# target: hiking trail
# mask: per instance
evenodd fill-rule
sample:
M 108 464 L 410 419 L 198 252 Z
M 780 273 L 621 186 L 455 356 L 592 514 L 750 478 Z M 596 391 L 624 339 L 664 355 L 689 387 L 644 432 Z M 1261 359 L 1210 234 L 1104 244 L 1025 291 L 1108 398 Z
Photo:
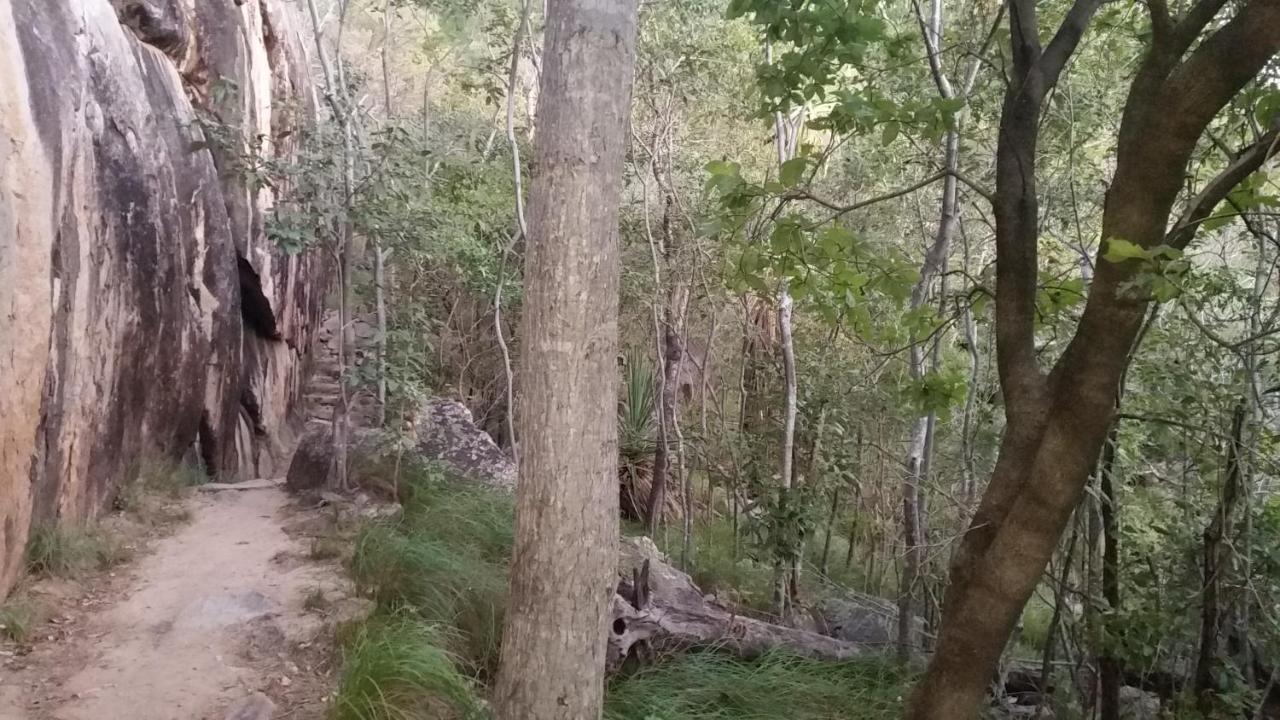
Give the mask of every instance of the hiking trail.
M 32 590 L 59 607 L 26 653 L 6 651 L 0 662 L 0 720 L 222 720 L 226 718 L 322 718 L 333 683 L 329 668 L 335 605 L 351 599 L 349 583 L 337 561 L 314 560 L 306 529 L 324 524 L 324 513 L 295 506 L 280 487 L 261 483 L 255 489 L 197 492 L 182 500 L 191 520 L 156 540 L 135 560 L 81 589 L 68 589 L 55 582 L 37 583 Z

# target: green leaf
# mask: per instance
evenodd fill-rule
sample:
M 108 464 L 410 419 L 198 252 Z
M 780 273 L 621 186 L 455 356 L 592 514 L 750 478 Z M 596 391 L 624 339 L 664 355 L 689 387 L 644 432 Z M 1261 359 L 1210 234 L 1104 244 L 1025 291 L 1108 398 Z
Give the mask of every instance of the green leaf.
M 882 129 L 881 140 L 884 146 L 890 145 L 898 136 L 900 132 L 900 123 L 893 121 L 885 124 Z
M 721 160 L 716 160 L 707 163 L 705 169 L 713 175 L 722 176 L 731 176 L 735 177 L 740 175 L 739 163 Z
M 1109 262 L 1118 263 L 1131 259 L 1147 257 L 1146 251 L 1139 246 L 1131 242 L 1117 238 L 1111 238 L 1106 241 L 1106 250 L 1103 255 L 1103 259 Z
M 781 165 L 779 175 L 779 181 L 783 186 L 788 188 L 793 187 L 801 180 L 807 166 L 807 158 L 802 156 L 788 160 Z

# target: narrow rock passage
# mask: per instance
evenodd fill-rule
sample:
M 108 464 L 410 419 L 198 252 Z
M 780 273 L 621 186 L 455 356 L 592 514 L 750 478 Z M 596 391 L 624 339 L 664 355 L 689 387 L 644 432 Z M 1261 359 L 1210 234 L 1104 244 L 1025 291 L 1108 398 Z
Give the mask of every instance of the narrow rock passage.
M 282 528 L 300 512 L 289 507 L 285 494 L 276 487 L 198 493 L 187 501 L 192 521 L 160 541 L 128 569 L 125 594 L 96 612 L 85 613 L 62 641 L 37 645 L 25 670 L 0 674 L 0 720 L 223 720 L 236 705 L 261 692 L 282 706 L 276 717 L 321 717 L 327 687 L 319 670 L 308 666 L 306 648 L 324 645 L 325 618 L 306 605 L 318 593 L 339 593 L 344 583 L 337 565 L 310 563 L 304 540 L 291 537 Z M 56 673 L 56 680 L 33 677 L 41 673 Z M 46 696 L 32 689 L 42 685 Z

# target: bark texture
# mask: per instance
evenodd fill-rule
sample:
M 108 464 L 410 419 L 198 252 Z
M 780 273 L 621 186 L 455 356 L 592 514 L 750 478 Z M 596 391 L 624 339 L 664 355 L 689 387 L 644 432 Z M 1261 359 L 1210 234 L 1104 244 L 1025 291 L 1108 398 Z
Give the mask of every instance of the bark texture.
M 292 438 L 290 417 L 305 377 L 301 356 L 318 324 L 324 289 L 323 265 L 313 256 L 285 256 L 264 236 L 263 213 L 274 202 L 270 189 L 247 189 L 226 167 L 251 139 L 261 137 L 267 154 L 288 155 L 314 109 L 307 61 L 290 3 L 279 0 L 193 3 L 176 0 L 0 0 L 0 246 L 0 374 L 6 385 L 0 404 L 0 595 L 14 579 L 31 525 L 83 521 L 107 505 L 140 455 L 197 456 L 214 474 L 249 478 L 279 474 Z M 215 146 L 196 123 L 198 111 L 232 129 L 227 147 Z M 237 88 L 236 93 L 214 93 L 218 79 Z
M 516 542 L 501 662 L 494 697 L 495 716 L 501 720 L 587 720 L 601 716 L 609 615 L 614 591 L 618 526 L 617 444 L 616 432 L 618 271 L 617 222 L 633 74 L 636 8 L 631 0 L 552 0 L 548 6 L 544 62 L 538 108 L 536 146 L 539 172 L 531 196 L 521 340 L 520 480 L 517 490 Z
M 1050 372 L 1043 372 L 1037 360 L 1034 332 L 1038 227 L 1035 162 L 1042 103 L 1075 49 L 1100 0 L 1077 0 L 1044 46 L 1033 0 L 1008 0 L 1013 70 L 1003 109 L 997 157 L 996 225 L 997 247 L 996 333 L 998 370 L 1006 404 L 1007 427 L 993 475 L 969 529 L 954 556 L 938 648 L 907 712 L 912 720 L 958 720 L 976 717 L 986 688 L 1019 615 L 1053 553 L 1097 459 L 1114 413 L 1114 399 L 1149 302 L 1129 286 L 1138 264 L 1099 261 L 1080 324 L 1069 345 Z M 1118 238 L 1149 248 L 1168 242 L 1185 244 L 1192 236 L 1169 236 L 1168 225 L 1194 147 L 1210 121 L 1280 48 L 1280 0 L 1253 0 L 1239 6 L 1230 19 L 1210 31 L 1205 30 L 1222 3 L 1198 2 L 1181 18 L 1170 17 L 1164 3 L 1153 3 L 1153 44 L 1135 74 L 1121 124 L 1115 174 L 1107 194 L 1103 220 L 1103 239 Z M 1211 180 L 1205 192 L 1217 192 Z

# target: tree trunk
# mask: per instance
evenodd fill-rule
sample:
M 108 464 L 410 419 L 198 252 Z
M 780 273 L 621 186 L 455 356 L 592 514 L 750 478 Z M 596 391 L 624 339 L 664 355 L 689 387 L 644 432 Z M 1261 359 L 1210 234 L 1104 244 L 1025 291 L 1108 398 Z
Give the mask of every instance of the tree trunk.
M 1054 606 L 1046 635 L 1045 645 L 1042 649 L 1042 655 L 1040 673 L 1040 686 L 1042 694 L 1040 705 L 1045 708 L 1048 704 L 1047 689 L 1051 686 L 1053 661 L 1056 651 L 1058 629 L 1061 624 L 1065 608 L 1066 598 L 1076 546 L 1079 534 L 1078 529 L 1072 532 L 1062 559 L 1061 570 L 1056 579 Z
M 1120 610 L 1119 546 L 1119 530 L 1117 516 L 1117 501 L 1114 476 L 1118 437 L 1118 427 L 1113 424 L 1105 443 L 1099 465 L 1101 531 L 1103 544 L 1101 582 L 1103 596 L 1110 615 Z M 1100 689 L 1099 706 L 1101 720 L 1120 720 L 1120 689 L 1122 685 L 1122 670 L 1119 660 L 1107 651 L 1098 656 L 1099 685 Z M 1107 624 L 1104 620 L 1101 629 L 1105 629 Z
M 1214 710 L 1216 696 L 1219 691 L 1217 679 L 1218 657 L 1218 642 L 1224 618 L 1223 577 L 1230 565 L 1232 528 L 1235 508 L 1242 489 L 1240 479 L 1241 447 L 1246 409 L 1243 401 L 1234 408 L 1231 431 L 1226 450 L 1221 494 L 1212 519 L 1203 532 L 1203 574 L 1201 598 L 1201 631 L 1194 680 L 1194 690 L 1199 710 L 1207 716 Z
M 841 488 L 838 486 L 832 489 L 832 500 L 827 521 L 824 527 L 822 549 L 820 563 L 820 573 L 824 576 L 829 575 L 829 559 L 832 531 L 840 510 Z
M 675 251 L 675 234 L 672 228 L 672 214 L 673 198 L 669 193 L 664 201 L 663 222 L 663 258 L 667 271 L 667 282 L 670 288 L 666 299 L 661 326 L 662 333 L 660 347 L 662 354 L 661 370 L 662 374 L 658 435 L 654 458 L 653 478 L 647 504 L 646 515 L 649 536 L 655 537 L 661 524 L 671 472 L 671 444 L 679 421 L 677 398 L 680 368 L 683 360 L 683 345 L 681 335 L 681 321 L 682 291 L 673 276 L 673 262 Z
M 864 477 L 864 440 L 863 436 L 864 430 L 863 426 L 859 423 L 856 440 L 857 450 L 857 458 L 855 486 L 855 502 L 861 498 L 861 487 Z M 847 540 L 846 556 L 844 565 L 846 570 L 850 569 L 854 558 L 858 527 L 856 521 L 851 523 Z M 870 572 L 865 579 L 870 580 Z
M 898 601 L 897 660 L 905 665 L 918 641 L 912 636 L 918 609 L 917 595 L 925 559 L 926 530 L 924 524 L 927 499 L 926 483 L 935 419 L 933 413 L 926 413 L 914 419 L 906 461 L 906 472 L 902 487 L 904 558 Z M 958 185 L 956 176 L 959 166 L 960 138 L 958 120 L 945 136 L 942 147 L 943 165 L 948 174 L 944 177 L 938 227 L 922 263 L 919 278 L 911 294 L 910 309 L 917 312 L 929 303 L 934 281 L 945 272 L 951 246 L 958 224 Z M 942 65 L 943 7 L 941 0 L 933 0 L 928 18 L 924 16 L 918 3 L 914 5 L 938 93 L 942 99 L 950 99 L 956 94 Z M 923 340 L 913 337 L 909 353 L 909 368 L 912 381 L 921 382 L 928 371 L 926 347 Z
M 380 238 L 375 238 L 373 243 L 374 259 L 374 285 L 377 331 L 377 375 L 378 427 L 384 427 L 386 423 L 386 413 L 388 382 L 388 364 L 387 341 L 388 323 L 386 293 L 386 263 L 390 250 L 384 250 Z M 392 8 L 391 0 L 386 0 L 383 10 L 383 27 L 382 46 L 380 54 L 384 88 L 384 110 L 389 124 L 393 111 L 392 91 L 390 85 L 390 41 Z
M 785 503 L 789 501 L 793 483 L 794 441 L 797 410 L 797 385 L 792 327 L 793 319 L 793 299 L 785 286 L 780 289 L 778 305 L 778 318 L 781 340 L 785 386 L 784 425 L 782 445 L 780 502 Z M 792 600 L 788 579 L 792 558 L 775 557 L 773 608 L 775 615 L 784 618 L 790 614 Z
M 519 417 L 521 442 L 515 544 L 500 666 L 492 704 L 497 720 L 587 720 L 601 717 L 609 619 L 616 581 L 618 513 L 616 400 L 618 336 L 618 209 L 629 116 L 636 29 L 636 4 L 630 0 L 553 0 L 549 3 L 536 139 L 539 173 L 532 194 L 521 341 L 522 402 Z
M 975 716 L 1024 604 L 1036 587 L 1093 469 L 1114 414 L 1114 400 L 1149 301 L 1129 287 L 1141 263 L 1100 261 L 1077 330 L 1050 374 L 1040 369 L 1035 336 L 1039 225 L 1035 166 L 1042 105 L 1102 0 L 1076 0 L 1047 45 L 1042 45 L 1035 0 L 1008 0 L 1013 65 L 1001 119 L 996 176 L 996 358 L 1006 406 L 1006 428 L 990 484 L 953 558 L 938 647 L 906 713 L 913 720 L 968 720 Z M 1160 245 L 1185 246 L 1194 236 L 1196 226 L 1239 180 L 1230 170 L 1211 181 L 1189 210 L 1190 219 L 1168 232 L 1173 206 L 1183 188 L 1190 157 L 1209 122 L 1260 71 L 1280 47 L 1280 1 L 1252 0 L 1197 43 L 1213 16 L 1193 13 L 1174 24 L 1162 2 L 1151 7 L 1158 14 L 1152 47 L 1137 70 L 1121 122 L 1115 172 L 1107 194 L 1102 227 L 1103 255 L 1109 239 L 1120 238 L 1149 250 Z
M 348 365 L 354 354 L 354 341 L 351 319 L 354 296 L 351 278 L 354 268 L 354 250 L 349 206 L 354 192 L 354 132 L 349 99 L 346 94 L 340 52 L 341 25 L 339 31 L 339 58 L 336 68 L 330 61 L 324 38 L 323 27 L 314 0 L 306 0 L 319 60 L 325 83 L 325 99 L 342 133 L 342 197 L 343 217 L 337 224 L 332 255 L 337 260 L 339 289 L 339 315 L 337 365 L 339 380 L 339 396 L 331 419 L 334 459 L 333 481 L 337 488 L 344 491 L 348 486 L 348 445 L 350 422 L 350 398 L 346 382 Z M 346 4 L 344 0 L 340 16 L 345 20 Z

